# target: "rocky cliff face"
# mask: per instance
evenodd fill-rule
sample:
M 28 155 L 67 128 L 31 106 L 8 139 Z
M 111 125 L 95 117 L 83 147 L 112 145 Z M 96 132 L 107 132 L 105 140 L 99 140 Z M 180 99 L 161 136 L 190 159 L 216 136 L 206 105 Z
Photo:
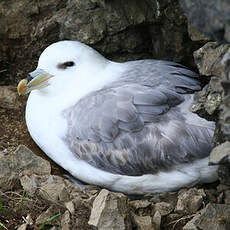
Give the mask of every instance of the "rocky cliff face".
M 105 0 L 17 0 L 2 0 L 0 5 L 0 156 L 2 165 L 0 175 L 0 208 L 2 201 L 8 211 L 12 211 L 10 220 L 8 212 L 1 213 L 0 221 L 10 229 L 19 226 L 23 229 L 30 229 L 46 222 L 51 217 L 58 213 L 62 215 L 51 222 L 53 229 L 91 229 L 93 225 L 99 229 L 105 229 L 108 225 L 115 229 L 203 229 L 229 229 L 230 195 L 229 169 L 230 135 L 229 120 L 230 114 L 229 95 L 230 45 L 226 43 L 230 41 L 229 35 L 230 5 L 227 0 L 223 1 L 210 0 L 194 1 L 179 0 L 180 2 L 172 0 L 119 0 L 115 1 Z M 50 175 L 50 164 L 35 156 L 25 147 L 16 148 L 22 143 L 27 146 L 36 154 L 44 157 L 43 153 L 38 149 L 29 136 L 24 122 L 24 112 L 25 98 L 18 98 L 15 90 L 16 82 L 36 67 L 37 60 L 42 50 L 51 43 L 64 39 L 78 40 L 92 46 L 108 58 L 113 60 L 122 61 L 146 58 L 153 58 L 177 61 L 199 71 L 205 84 L 210 81 L 202 90 L 196 94 L 194 102 L 191 106 L 191 110 L 208 119 L 216 121 L 217 125 L 213 142 L 215 147 L 212 152 L 210 162 L 214 164 L 221 164 L 219 172 L 221 184 L 216 184 L 195 188 L 182 190 L 176 193 L 158 194 L 146 200 L 131 200 L 123 195 L 96 188 L 88 188 L 82 191 L 72 186 L 68 181 L 60 177 L 64 172 L 52 162 L 52 173 L 60 176 Z M 16 195 L 23 191 L 28 191 L 24 205 L 24 209 L 19 210 Z M 40 161 L 47 166 L 47 173 L 38 173 Z M 23 220 L 22 216 L 28 216 L 27 221 Z
M 230 18 L 230 6 L 228 0 L 192 0 L 194 1 L 186 0 L 181 0 L 180 2 L 183 9 L 187 17 L 192 24 L 201 32 L 212 38 L 213 40 L 217 40 L 221 42 L 230 42 L 230 30 L 229 26 Z
M 47 46 L 55 41 L 66 39 L 78 40 L 91 45 L 109 58 L 120 61 L 144 58 L 152 58 L 172 60 L 180 62 L 194 67 L 192 59 L 192 52 L 199 47 L 200 42 L 192 42 L 188 36 L 186 19 L 177 1 L 171 1 L 167 0 L 159 1 L 144 0 L 146 1 L 130 0 L 126 1 L 88 0 L 84 1 L 80 0 L 54 0 L 43 1 L 32 0 L 4 1 L 0 2 L 0 67 L 1 74 L 0 83 L 1 85 L 17 81 L 19 74 L 24 74 L 29 70 L 33 69 L 42 50 Z

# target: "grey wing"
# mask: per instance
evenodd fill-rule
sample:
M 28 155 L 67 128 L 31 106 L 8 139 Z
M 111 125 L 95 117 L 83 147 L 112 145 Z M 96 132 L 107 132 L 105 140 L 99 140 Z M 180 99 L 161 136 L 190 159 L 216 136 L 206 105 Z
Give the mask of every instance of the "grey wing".
M 211 140 L 213 133 L 213 124 L 208 122 L 194 114 L 190 113 L 186 107 L 191 101 L 193 95 L 183 95 L 178 93 L 171 89 L 161 86 L 155 88 L 144 85 L 134 84 L 123 85 L 112 88 L 103 89 L 87 96 L 71 108 L 67 109 L 64 114 L 68 123 L 68 133 L 64 140 L 72 151 L 81 159 L 98 168 L 113 173 L 136 176 L 151 173 L 156 173 L 160 170 L 168 170 L 180 163 L 186 163 L 207 156 L 211 149 Z

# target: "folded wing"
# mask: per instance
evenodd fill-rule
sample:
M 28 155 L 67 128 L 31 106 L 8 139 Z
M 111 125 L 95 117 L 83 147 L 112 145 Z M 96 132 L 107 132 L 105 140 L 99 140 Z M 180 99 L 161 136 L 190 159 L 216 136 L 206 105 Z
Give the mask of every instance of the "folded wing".
M 149 79 L 145 76 L 142 78 L 134 80 L 127 78 L 125 82 L 122 80 L 88 95 L 82 99 L 75 105 L 65 111 L 64 115 L 68 124 L 68 132 L 64 140 L 77 157 L 100 169 L 113 173 L 125 175 L 136 176 L 151 173 L 156 173 L 160 170 L 169 170 L 181 163 L 187 163 L 208 156 L 211 149 L 211 139 L 214 127 L 213 123 L 207 121 L 190 112 L 187 107 L 192 100 L 192 95 L 187 94 L 200 88 L 198 82 L 192 78 L 197 76 L 192 72 L 182 67 L 172 66 L 177 64 L 169 62 L 162 62 L 168 69 L 164 76 L 157 76 L 157 72 L 155 67 L 155 75 Z M 131 79 L 133 74 L 130 71 Z

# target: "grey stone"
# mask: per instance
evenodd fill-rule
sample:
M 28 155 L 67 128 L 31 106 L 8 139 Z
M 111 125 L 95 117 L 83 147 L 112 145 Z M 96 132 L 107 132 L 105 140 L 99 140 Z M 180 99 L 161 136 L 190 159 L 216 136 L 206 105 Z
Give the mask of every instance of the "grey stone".
M 133 208 L 137 210 L 137 209 L 144 208 L 145 208 L 149 207 L 152 203 L 147 200 L 132 200 L 134 201 L 130 201 L 129 203 Z
M 71 230 L 71 222 L 70 215 L 69 211 L 64 211 L 66 212 L 62 215 L 61 220 L 61 229 L 64 230 Z
M 59 195 L 59 200 L 65 202 L 70 200 L 70 196 L 69 193 L 65 187 L 61 190 L 61 191 Z
M 210 154 L 210 161 L 209 159 L 210 164 L 230 164 L 230 142 L 228 141 L 225 142 L 218 146 L 213 149 Z
M 184 10 L 187 17 L 190 22 L 199 30 L 211 37 L 212 39 L 226 42 L 226 41 L 230 42 L 230 30 L 229 26 L 230 18 L 229 14 L 230 10 L 230 4 L 228 0 L 192 0 L 194 1 L 186 0 L 180 0 L 181 5 Z
M 199 220 L 200 216 L 200 214 L 195 215 L 189 222 L 185 223 L 187 224 L 183 227 L 183 230 L 199 230 L 196 225 L 196 224 Z
M 72 187 L 68 185 L 68 181 L 59 176 L 51 175 L 50 175 L 39 176 L 34 174 L 30 176 L 26 175 L 20 178 L 21 186 L 22 184 L 23 189 L 27 191 L 28 194 L 32 195 L 36 193 L 40 195 L 45 199 L 47 200 L 57 202 L 55 201 L 68 202 L 75 194 L 73 189 L 72 191 L 73 184 Z
M 216 203 L 217 201 L 218 192 L 217 192 L 216 188 L 211 188 L 213 189 L 205 189 L 206 199 L 210 201 L 211 202 Z
M 196 51 L 194 53 L 194 59 L 197 66 L 199 70 L 200 74 L 208 76 L 221 76 L 223 72 L 222 66 L 221 65 L 221 61 L 224 55 L 225 54 L 230 51 L 230 45 L 228 44 L 219 44 L 216 42 L 208 42 L 202 47 Z
M 230 97 L 230 56 L 230 52 L 229 52 L 225 54 L 222 61 L 222 65 L 224 70 L 224 76 L 222 81 L 222 85 L 224 93 L 223 92 L 224 96 L 223 101 L 221 107 L 221 112 L 219 117 L 220 131 L 220 135 L 222 138 L 222 142 L 230 140 L 230 126 L 229 122 L 230 116 L 230 103 L 229 105 Z
M 217 198 L 217 203 L 222 204 L 224 199 L 224 193 L 223 192 L 219 194 Z
M 207 85 L 199 92 L 195 93 L 194 101 L 190 107 L 192 112 L 198 113 L 198 115 L 207 119 L 216 121 L 219 113 L 222 109 L 223 93 L 223 88 L 222 84 L 224 72 L 221 63 L 223 57 L 230 49 L 230 45 L 226 44 L 219 44 L 215 42 L 208 42 L 202 47 L 198 50 L 194 52 L 195 61 L 199 70 L 200 74 L 207 76 L 213 76 L 210 81 L 208 85 Z M 215 132 L 214 143 L 218 143 L 223 142 L 220 135 L 219 124 L 217 124 L 217 128 Z M 226 116 L 226 113 L 223 115 Z
M 24 175 L 30 175 L 34 174 L 41 175 L 49 175 L 51 171 L 51 167 L 49 162 L 36 155 L 26 147 L 22 145 L 20 145 L 15 152 L 10 154 L 4 155 L 0 155 L 0 188 L 3 190 L 12 188 L 16 182 L 20 180 L 18 179 Z
M 149 216 L 140 216 L 134 215 L 134 220 L 136 227 L 137 230 L 153 230 L 152 218 Z
M 175 206 L 177 202 L 177 197 L 178 193 L 176 192 L 164 192 L 156 194 L 155 194 L 151 197 L 150 201 L 155 204 L 157 203 L 164 202 L 169 203 L 173 206 Z
M 159 202 L 161 203 L 156 203 L 154 206 L 154 211 L 158 211 L 159 212 L 161 216 L 165 216 L 169 214 L 174 210 L 174 206 L 172 204 L 164 202 Z
M 37 190 L 38 186 L 37 181 L 37 177 L 35 175 L 27 176 L 29 175 L 25 175 L 20 178 L 20 182 L 24 190 L 26 190 L 28 194 L 33 195 Z
M 83 203 L 86 207 L 87 206 L 91 209 L 92 209 L 92 205 L 88 206 L 86 201 L 84 200 L 80 197 L 74 197 L 74 199 L 72 200 L 74 207 L 75 211 L 76 210 L 82 206 L 83 206 Z
M 19 0 L 17 1 L 0 1 L 0 51 L 1 55 L 0 66 L 0 71 L 3 76 L 0 80 L 0 82 L 10 82 L 15 84 L 17 80 L 27 73 L 29 69 L 33 69 L 42 50 L 50 44 L 58 40 L 68 39 L 77 40 L 91 45 L 107 57 L 116 60 L 122 61 L 131 59 L 150 58 L 165 59 L 183 62 L 192 65 L 192 51 L 198 46 L 189 39 L 187 32 L 187 21 L 177 1 L 159 0 L 155 1 L 149 0 L 144 1 L 132 0 L 124 1 L 120 0 L 114 1 L 92 0 L 71 0 L 67 1 L 57 0 L 40 1 L 32 0 Z
M 51 171 L 51 167 L 49 162 L 40 157 L 36 155 L 28 148 L 26 146 L 20 145 L 15 152 L 11 155 L 11 159 L 13 159 L 13 161 L 11 163 L 11 167 L 14 167 L 15 171 L 19 171 L 17 172 L 21 175 L 29 175 L 33 174 L 42 175 L 50 175 Z
M 203 200 L 205 197 L 206 196 L 203 189 L 200 189 L 193 188 L 184 190 L 180 191 L 178 197 L 178 201 L 175 210 L 176 211 L 180 213 L 188 214 L 192 214 L 199 210 L 201 207 L 203 203 Z
M 219 118 L 217 125 L 218 129 L 218 143 L 216 140 L 216 144 L 218 144 L 230 140 L 230 126 L 229 122 L 230 116 L 230 102 L 229 104 L 230 98 L 230 52 L 229 52 L 224 55 L 222 62 L 222 64 L 224 71 L 223 78 L 221 83 L 223 88 L 223 98 L 222 103 L 220 107 L 220 111 Z M 229 159 L 228 155 L 229 147 L 229 146 L 228 142 L 227 142 L 216 148 L 222 148 L 223 152 L 220 152 L 218 156 L 220 161 L 220 163 L 226 163 L 224 164 L 219 166 L 218 173 L 219 179 L 221 183 L 228 185 L 230 185 L 230 174 Z
M 209 229 L 216 230 L 225 230 L 229 229 L 230 224 L 230 220 L 229 216 L 230 212 L 230 207 L 229 205 L 219 204 L 213 204 L 209 203 L 201 212 L 200 214 L 195 215 L 193 219 L 186 224 L 183 228 L 183 230 L 198 230 L 196 229 L 203 230 Z
M 129 215 L 127 207 L 127 198 L 122 194 L 109 192 L 108 190 L 102 189 L 98 196 L 95 199 L 93 203 L 93 209 L 92 207 L 90 218 L 88 224 L 97 227 L 97 229 L 102 230 L 111 229 L 122 230 L 131 229 L 131 227 L 128 221 L 127 220 L 129 219 Z
M 35 223 L 37 225 L 39 225 L 47 221 L 48 219 L 58 213 L 56 213 L 57 209 L 56 211 L 53 206 L 52 206 L 47 209 L 47 210 L 43 212 L 36 218 Z
M 190 109 L 191 111 L 196 113 L 202 117 L 204 117 L 210 120 L 215 120 L 217 116 L 217 114 L 220 110 L 220 106 L 222 101 L 222 93 L 221 78 L 217 77 L 212 77 L 208 85 L 205 86 L 202 90 L 203 91 L 196 92 L 194 96 L 194 100 L 192 104 L 190 105 Z
M 204 230 L 208 229 L 217 230 L 228 230 L 230 227 L 230 207 L 229 205 L 221 204 L 211 204 L 209 203 L 201 212 L 201 214 L 194 223 L 198 228 L 199 229 Z
M 40 188 L 39 194 L 40 193 L 42 197 L 48 200 L 59 200 L 60 195 L 63 190 L 65 187 L 64 188 L 64 183 L 62 182 L 51 183 L 53 182 L 45 184 Z
M 188 32 L 191 39 L 191 40 L 196 41 L 209 41 L 210 39 L 210 38 L 206 36 L 199 31 L 190 23 L 188 23 Z
M 223 184 L 219 184 L 216 188 L 216 189 L 219 193 L 222 192 L 227 191 L 225 190 L 230 190 L 230 186 L 225 185 Z
M 154 215 L 152 220 L 153 224 L 153 230 L 160 230 L 161 228 L 161 219 L 162 219 L 160 214 L 157 210 Z
M 225 164 L 227 165 L 219 165 L 218 170 L 218 177 L 220 181 L 220 183 L 227 185 L 230 185 L 230 169 L 229 164 Z
M 71 214 L 74 214 L 75 210 L 75 209 L 73 201 L 67 201 L 69 202 L 65 202 L 65 206 Z
M 230 190 L 227 190 L 225 191 L 223 197 L 224 195 L 224 203 L 230 205 Z
M 174 229 L 181 221 L 183 218 L 187 219 L 185 218 L 191 215 L 185 215 L 182 213 L 178 213 L 172 212 L 174 213 L 171 213 L 168 215 L 164 217 L 163 221 L 169 223 L 167 224 L 173 226 Z
M 52 175 L 52 176 L 47 177 L 47 179 L 39 185 L 39 194 L 44 198 L 48 200 L 49 200 L 58 201 L 56 200 L 65 201 L 63 202 L 69 201 L 70 197 L 69 192 L 68 193 L 66 186 L 65 181 L 66 180 L 61 177 Z

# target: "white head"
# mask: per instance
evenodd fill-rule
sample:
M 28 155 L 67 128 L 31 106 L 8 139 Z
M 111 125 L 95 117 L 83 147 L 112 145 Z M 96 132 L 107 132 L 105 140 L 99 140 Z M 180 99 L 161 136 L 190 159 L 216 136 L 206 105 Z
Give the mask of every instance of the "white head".
M 49 46 L 44 50 L 40 56 L 38 63 L 37 69 L 29 74 L 28 80 L 22 80 L 18 86 L 18 90 L 20 94 L 24 94 L 29 92 L 35 89 L 32 93 L 42 94 L 52 96 L 60 95 L 62 92 L 67 93 L 74 87 L 77 90 L 81 91 L 87 87 L 89 89 L 100 84 L 103 80 L 104 76 L 104 71 L 110 62 L 101 55 L 95 50 L 88 46 L 82 43 L 75 41 L 61 41 L 53 44 Z

